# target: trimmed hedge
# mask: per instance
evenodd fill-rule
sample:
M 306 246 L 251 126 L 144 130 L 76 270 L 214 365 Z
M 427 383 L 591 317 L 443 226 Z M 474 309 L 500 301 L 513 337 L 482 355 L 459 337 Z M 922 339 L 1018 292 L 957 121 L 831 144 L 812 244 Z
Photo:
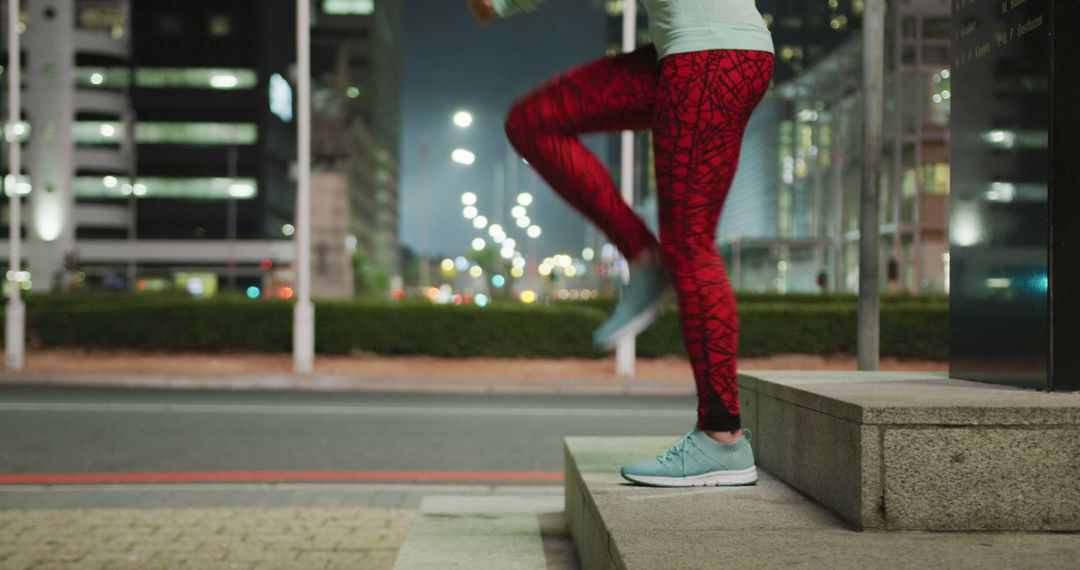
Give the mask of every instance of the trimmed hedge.
M 591 334 L 608 316 L 603 307 L 588 302 L 533 306 L 497 303 L 482 309 L 472 306 L 438 306 L 423 302 L 318 302 L 316 309 L 316 351 L 325 354 L 371 353 L 389 355 L 420 354 L 453 357 L 484 356 L 509 357 L 600 357 L 605 354 L 591 347 Z M 28 297 L 28 339 L 32 346 L 182 352 L 290 352 L 292 307 L 289 302 L 227 298 L 199 301 L 178 297 L 108 296 Z M 780 302 L 740 301 L 740 355 L 761 356 L 788 353 L 817 354 L 855 354 L 857 305 L 852 301 L 809 302 Z M 947 360 L 948 305 L 939 301 L 898 301 L 882 302 L 882 356 L 934 360 Z M 648 357 L 685 354 L 676 311 L 669 311 L 638 339 L 638 354 Z
M 784 303 L 743 303 L 739 305 L 740 327 L 739 356 L 761 357 L 779 354 L 854 355 L 857 347 L 857 306 L 853 303 L 788 304 Z M 882 355 L 895 358 L 943 361 L 948 360 L 948 306 L 940 303 L 881 304 L 881 339 Z M 669 311 L 638 339 L 639 355 L 650 357 L 678 354 L 685 355 L 677 313 Z

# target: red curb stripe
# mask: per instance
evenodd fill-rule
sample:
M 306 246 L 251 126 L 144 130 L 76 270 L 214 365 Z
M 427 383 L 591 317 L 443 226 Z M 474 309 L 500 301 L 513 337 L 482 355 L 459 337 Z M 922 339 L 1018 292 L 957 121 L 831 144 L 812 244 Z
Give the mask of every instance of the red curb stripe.
M 165 472 L 63 473 L 14 473 L 0 474 L 0 485 L 114 484 L 131 483 L 214 483 L 237 482 L 323 482 L 336 481 L 371 482 L 563 482 L 564 474 L 558 471 L 169 471 Z

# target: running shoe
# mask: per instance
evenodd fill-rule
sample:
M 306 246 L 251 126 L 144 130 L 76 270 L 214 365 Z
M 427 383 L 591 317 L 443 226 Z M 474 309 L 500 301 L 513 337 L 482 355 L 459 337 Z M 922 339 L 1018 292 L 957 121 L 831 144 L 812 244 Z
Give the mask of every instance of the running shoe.
M 756 484 L 758 477 L 750 442 L 749 430 L 743 430 L 743 436 L 731 444 L 725 444 L 712 439 L 702 431 L 694 429 L 669 449 L 652 460 L 623 466 L 620 474 L 629 481 L 646 486 L 670 487 L 747 486 Z
M 649 327 L 658 317 L 661 312 L 663 295 L 669 284 L 668 276 L 662 264 L 658 263 L 640 264 L 630 263 L 630 281 L 624 288 L 619 301 L 610 318 L 593 333 L 594 344 L 599 348 L 608 349 L 613 348 L 619 339 L 628 335 L 637 335 Z

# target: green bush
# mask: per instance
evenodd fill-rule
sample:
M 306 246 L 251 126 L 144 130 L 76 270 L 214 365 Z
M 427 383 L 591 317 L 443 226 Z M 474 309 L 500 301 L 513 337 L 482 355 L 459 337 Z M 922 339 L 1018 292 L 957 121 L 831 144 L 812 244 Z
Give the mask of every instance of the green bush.
M 607 317 L 607 308 L 596 302 L 560 303 L 545 307 L 498 302 L 482 309 L 474 306 L 438 306 L 423 302 L 346 301 L 316 303 L 316 351 L 325 354 L 356 354 L 525 357 L 600 357 L 604 354 L 591 346 L 591 334 Z M 280 301 L 221 298 L 199 301 L 181 297 L 97 295 L 89 296 L 28 297 L 28 339 L 32 346 L 180 352 L 287 352 L 291 350 L 292 303 Z M 756 356 L 790 353 L 830 355 L 855 354 L 857 306 L 853 301 L 812 302 L 784 297 L 782 301 L 740 301 L 740 356 Z M 947 360 L 948 304 L 937 301 L 894 300 L 882 303 L 882 356 L 914 359 Z M 638 354 L 648 357 L 685 354 L 677 313 L 672 309 L 638 339 Z
M 857 345 L 857 305 L 853 303 L 760 303 L 746 302 L 739 305 L 740 334 L 739 355 L 747 357 L 760 357 L 781 354 L 854 355 Z M 908 359 L 947 360 L 948 305 L 938 303 L 883 303 L 881 311 L 881 347 L 883 356 Z M 670 310 L 639 338 L 638 349 L 641 356 L 685 355 L 678 315 Z

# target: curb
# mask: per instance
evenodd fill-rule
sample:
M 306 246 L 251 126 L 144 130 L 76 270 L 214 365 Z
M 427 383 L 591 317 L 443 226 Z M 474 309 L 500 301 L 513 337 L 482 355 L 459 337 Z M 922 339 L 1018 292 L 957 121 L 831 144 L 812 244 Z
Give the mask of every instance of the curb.
M 599 379 L 564 379 L 548 381 L 526 380 L 511 380 L 490 382 L 464 379 L 378 379 L 326 374 L 298 375 L 289 374 L 209 376 L 187 375 L 120 374 L 60 374 L 35 373 L 31 374 L 0 374 L 0 386 L 46 386 L 100 388 L 138 388 L 175 390 L 276 391 L 353 392 L 452 394 L 563 395 L 621 395 L 680 396 L 696 394 L 692 382 L 671 381 L 654 382 L 630 382 Z

